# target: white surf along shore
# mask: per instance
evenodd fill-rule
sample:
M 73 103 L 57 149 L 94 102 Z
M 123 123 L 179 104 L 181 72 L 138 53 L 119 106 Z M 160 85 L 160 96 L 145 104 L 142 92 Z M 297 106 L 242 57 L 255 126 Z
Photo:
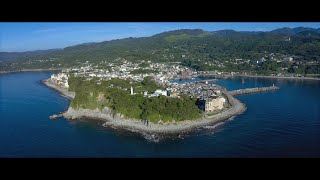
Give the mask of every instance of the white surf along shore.
M 187 132 L 197 128 L 209 125 L 213 125 L 226 120 L 234 116 L 236 116 L 242 113 L 246 110 L 246 106 L 241 102 L 235 98 L 226 91 L 223 92 L 227 99 L 227 100 L 231 106 L 229 109 L 224 110 L 224 111 L 214 115 L 195 120 L 187 120 L 179 122 L 159 124 L 149 122 L 148 126 L 144 124 L 141 120 L 124 118 L 119 114 L 113 116 L 111 110 L 107 107 L 101 110 L 97 109 L 93 110 L 85 109 L 74 109 L 70 106 L 63 114 L 64 117 L 68 119 L 76 119 L 80 118 L 99 119 L 104 121 L 103 127 L 108 127 L 121 128 L 136 132 L 138 131 L 151 133 L 168 134 L 177 134 Z M 48 86 L 56 90 L 62 94 L 72 100 L 75 96 L 75 92 L 70 92 L 51 83 L 47 80 L 44 80 L 43 83 Z

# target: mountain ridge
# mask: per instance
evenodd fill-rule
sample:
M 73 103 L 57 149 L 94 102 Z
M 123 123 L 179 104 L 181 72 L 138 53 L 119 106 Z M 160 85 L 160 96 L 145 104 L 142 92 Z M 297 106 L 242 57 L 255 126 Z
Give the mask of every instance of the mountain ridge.
M 155 37 L 161 35 L 170 33 L 174 33 L 178 34 L 180 32 L 190 32 L 194 31 L 198 32 L 203 31 L 201 32 L 220 33 L 233 32 L 246 33 L 250 33 L 254 34 L 270 32 L 275 33 L 283 33 L 284 31 L 288 31 L 291 35 L 291 32 L 295 32 L 293 33 L 296 34 L 307 29 L 312 31 L 319 32 L 320 34 L 320 28 L 300 27 L 292 28 L 286 27 L 282 27 L 284 28 L 279 28 L 269 31 L 238 31 L 231 29 L 227 29 L 212 31 L 208 31 L 201 29 L 179 29 L 167 31 L 165 31 L 148 37 Z M 126 39 L 136 39 L 132 37 L 126 37 L 128 38 L 116 39 L 103 41 L 97 42 L 89 42 L 73 45 L 62 48 L 43 49 L 37 50 L 26 51 L 16 52 L 12 52 L 0 51 L 0 53 L 29 53 L 39 51 L 40 51 L 61 50 L 67 48 L 75 47 L 80 46 L 86 46 L 101 43 L 114 41 Z M 138 37 L 141 38 L 149 38 L 147 37 Z
M 108 41 L 85 43 L 66 47 L 62 49 L 40 54 L 24 56 L 17 58 L 15 62 L 24 62 L 28 61 L 33 62 L 33 60 L 40 59 L 46 60 L 51 58 L 56 59 L 54 63 L 32 64 L 38 68 L 49 67 L 59 64 L 63 66 L 69 67 L 78 63 L 89 61 L 97 65 L 102 61 L 114 61 L 117 59 L 125 59 L 129 61 L 149 60 L 157 62 L 163 62 L 178 61 L 183 62 L 200 60 L 204 62 L 219 61 L 226 61 L 234 58 L 258 60 L 267 54 L 264 52 L 296 56 L 303 60 L 320 60 L 320 28 L 316 29 L 314 28 L 296 27 L 298 28 L 281 28 L 266 32 L 262 31 L 237 31 L 228 29 L 215 31 L 207 31 L 200 29 L 181 29 L 168 31 L 160 33 L 147 37 L 132 38 L 132 37 Z

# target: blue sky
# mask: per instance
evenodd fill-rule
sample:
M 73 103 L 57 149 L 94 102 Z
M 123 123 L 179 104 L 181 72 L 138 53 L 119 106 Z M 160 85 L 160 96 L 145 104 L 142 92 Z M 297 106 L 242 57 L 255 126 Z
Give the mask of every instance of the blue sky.
M 231 22 L 223 23 L 202 22 L 194 23 L 190 22 L 182 23 L 169 22 L 163 23 L 144 23 L 140 22 L 120 23 L 70 23 L 64 22 L 66 23 L 0 23 L 0 52 L 16 52 L 47 49 L 58 48 L 63 48 L 69 46 L 87 42 L 97 42 L 115 39 L 119 39 L 129 37 L 137 37 L 150 36 L 161 32 L 178 29 L 201 29 L 211 31 L 226 29 L 233 29 L 239 31 L 268 31 L 279 28 L 286 27 L 292 28 L 301 26 L 305 27 L 320 28 L 320 23 L 241 23 L 235 23 Z

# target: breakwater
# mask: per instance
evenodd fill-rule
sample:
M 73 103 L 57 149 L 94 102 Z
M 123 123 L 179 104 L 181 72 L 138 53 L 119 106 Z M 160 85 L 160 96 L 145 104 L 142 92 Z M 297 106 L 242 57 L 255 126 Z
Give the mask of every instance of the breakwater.
M 43 80 L 42 83 L 51 88 L 57 91 L 64 96 L 65 96 L 69 99 L 71 99 L 71 100 L 75 98 L 75 92 L 68 91 L 68 89 L 65 89 L 58 86 L 52 83 L 51 84 L 50 77 L 49 79 Z
M 195 81 L 196 83 L 200 83 L 213 82 L 217 81 L 219 79 L 206 79 L 208 80 L 203 80 Z
M 207 77 L 224 78 L 222 79 L 231 78 L 239 77 L 254 78 L 263 78 L 280 79 L 287 79 L 304 80 L 320 80 L 320 78 L 318 77 L 309 77 L 291 76 L 281 76 L 263 75 L 255 75 L 237 74 L 227 74 L 225 73 L 221 74 L 217 74 L 213 72 L 211 72 L 205 73 L 201 72 L 196 76 Z
M 268 91 L 276 90 L 280 89 L 279 87 L 275 86 L 269 86 L 271 87 L 266 87 L 250 88 L 236 90 L 230 91 L 229 90 L 229 94 L 233 96 L 237 95 L 246 94 L 258 93 Z

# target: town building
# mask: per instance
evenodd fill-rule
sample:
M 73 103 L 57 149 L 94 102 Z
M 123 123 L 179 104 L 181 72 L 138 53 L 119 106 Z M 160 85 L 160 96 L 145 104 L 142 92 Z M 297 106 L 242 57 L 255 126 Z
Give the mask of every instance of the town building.
M 156 97 L 161 95 L 165 96 L 169 96 L 168 95 L 166 90 L 163 90 L 157 89 L 154 93 L 149 95 L 149 97 Z
M 203 98 L 199 98 L 197 102 L 199 109 L 207 113 L 210 112 L 223 109 L 224 105 L 226 101 L 226 99 L 224 97 L 220 96 L 215 96 L 217 97 Z
M 148 95 L 148 91 L 145 90 L 143 93 L 145 97 L 146 96 Z

